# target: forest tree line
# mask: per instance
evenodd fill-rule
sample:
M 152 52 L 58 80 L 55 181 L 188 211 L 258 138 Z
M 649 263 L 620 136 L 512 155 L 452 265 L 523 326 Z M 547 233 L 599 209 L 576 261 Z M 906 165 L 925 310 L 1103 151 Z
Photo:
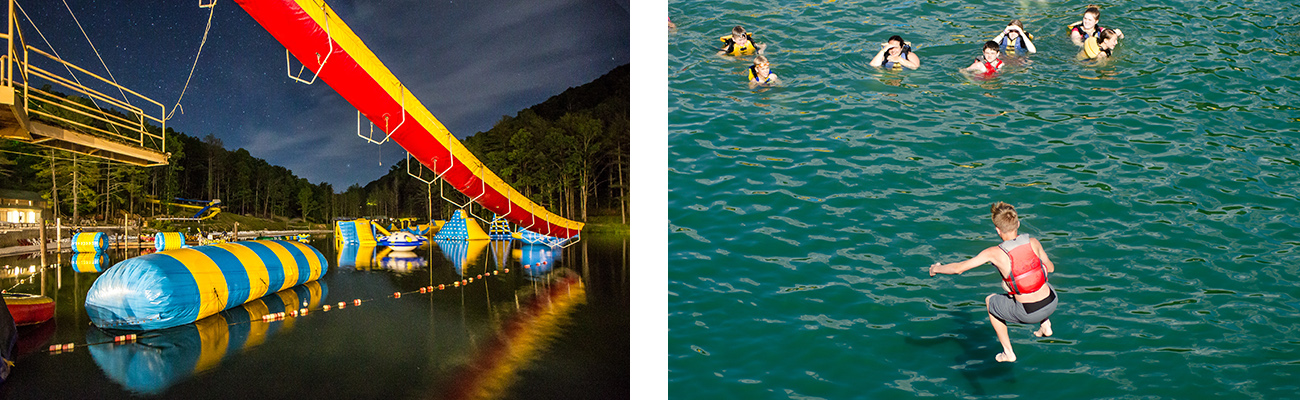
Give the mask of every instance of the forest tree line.
M 41 192 L 54 216 L 77 219 L 69 223 L 107 222 L 126 213 L 148 217 L 167 214 L 185 216 L 187 210 L 163 206 L 175 198 L 203 200 L 221 199 L 223 211 L 264 218 L 288 218 L 320 223 L 343 217 L 380 216 L 445 218 L 452 212 L 451 202 L 463 204 L 469 199 L 449 187 L 430 186 L 408 176 L 405 160 L 396 163 L 387 174 L 365 185 L 353 185 L 339 192 L 329 183 L 312 184 L 284 167 L 272 165 L 243 149 L 227 150 L 217 136 L 209 133 L 201 138 L 167 128 L 147 127 L 152 133 L 166 135 L 166 152 L 171 153 L 168 166 L 139 167 L 8 140 L 0 140 L 0 188 Z M 505 116 L 489 130 L 464 139 L 465 145 L 489 168 L 530 199 L 567 218 L 583 221 L 594 215 L 621 216 L 626 221 L 629 171 L 629 66 L 624 64 L 593 82 L 570 89 L 512 117 Z M 66 96 L 66 101 L 86 103 L 80 96 Z

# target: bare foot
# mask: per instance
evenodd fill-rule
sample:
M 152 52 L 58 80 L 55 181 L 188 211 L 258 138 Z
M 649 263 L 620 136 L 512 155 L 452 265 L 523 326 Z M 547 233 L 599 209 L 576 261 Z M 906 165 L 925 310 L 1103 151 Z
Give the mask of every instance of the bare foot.
M 1052 336 L 1053 332 L 1051 328 L 1050 320 L 1043 321 L 1039 330 L 1032 332 L 1037 337 L 1048 337 Z
M 1013 352 L 1009 355 L 1006 353 L 998 353 L 995 357 L 996 361 L 1001 362 L 1016 362 L 1016 357 Z

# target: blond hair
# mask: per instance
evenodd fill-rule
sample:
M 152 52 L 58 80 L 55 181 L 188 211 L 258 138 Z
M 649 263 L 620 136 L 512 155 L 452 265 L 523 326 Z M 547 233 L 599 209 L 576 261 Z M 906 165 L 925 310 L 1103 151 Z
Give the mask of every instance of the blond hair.
M 993 222 L 998 229 L 1003 232 L 1010 232 L 1016 230 L 1019 224 L 1018 215 L 1014 206 L 1000 201 L 995 203 L 991 206 L 992 218 Z
M 768 59 L 764 56 L 762 55 L 758 55 L 754 58 L 753 63 L 754 65 L 763 64 L 769 63 Z

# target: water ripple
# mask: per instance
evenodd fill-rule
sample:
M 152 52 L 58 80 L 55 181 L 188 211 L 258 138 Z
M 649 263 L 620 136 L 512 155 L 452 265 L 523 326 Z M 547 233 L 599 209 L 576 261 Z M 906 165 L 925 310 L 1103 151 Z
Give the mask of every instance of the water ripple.
M 669 380 L 671 397 L 792 398 L 1013 397 L 1049 390 L 1061 397 L 1199 398 L 1214 392 L 1252 398 L 1290 398 L 1298 387 L 1288 379 L 1300 361 L 1300 301 L 1293 293 L 1299 282 L 1300 210 L 1300 106 L 1294 88 L 1300 87 L 1300 9 L 1290 2 L 1114 4 L 1103 10 L 1103 25 L 1123 28 L 1127 37 L 1108 64 L 1079 63 L 1062 27 L 1079 18 L 1078 3 L 826 0 L 800 3 L 694 2 L 668 5 L 679 31 L 669 36 Z M 996 243 L 987 205 L 999 200 L 1015 203 L 1022 216 L 1022 230 L 1041 238 L 1058 269 L 1051 278 L 1061 297 L 1051 338 L 1034 338 L 1024 326 L 1012 326 L 1011 337 L 1021 361 L 1011 365 L 991 360 L 1000 349 L 984 313 L 983 297 L 999 290 L 996 271 L 984 266 L 958 276 L 928 277 L 928 264 L 958 261 Z M 1011 18 L 1022 18 L 1040 50 L 992 80 L 970 79 L 955 71 L 971 62 L 981 44 Z M 717 38 L 741 23 L 766 44 L 773 68 L 787 82 L 783 87 L 749 90 L 742 81 L 749 61 L 716 57 Z M 896 33 L 908 39 L 924 60 L 918 71 L 881 71 L 866 65 L 882 40 Z

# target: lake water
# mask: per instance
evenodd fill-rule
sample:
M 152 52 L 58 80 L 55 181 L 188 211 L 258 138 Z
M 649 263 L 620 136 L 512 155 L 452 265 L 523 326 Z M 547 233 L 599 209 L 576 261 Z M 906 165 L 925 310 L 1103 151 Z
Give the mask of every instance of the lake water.
M 1126 32 L 1111 61 L 1103 64 L 1077 62 L 1065 26 L 1080 19 L 1085 2 L 902 1 L 892 2 L 828 0 L 809 2 L 670 2 L 669 14 L 680 29 L 668 36 L 668 334 L 669 394 L 675 398 L 1017 398 L 1295 398 L 1300 367 L 1300 119 L 1300 5 L 1293 2 L 1124 2 L 1103 4 L 1101 25 Z M 960 261 L 998 243 L 988 208 L 995 200 L 1016 204 L 1024 223 L 1021 231 L 1039 237 L 1057 267 L 1050 279 L 1060 294 L 1052 338 L 1033 338 L 1030 325 L 1010 325 L 1018 363 L 993 362 L 1000 348 L 984 310 L 983 297 L 1000 290 L 996 270 L 985 265 L 961 275 L 928 277 L 927 265 Z M 959 73 L 1011 19 L 1022 19 L 1040 52 L 1014 61 L 993 79 L 974 79 Z M 749 60 L 717 57 L 718 38 L 740 23 L 754 33 L 785 85 L 752 91 L 743 83 Z M 867 65 L 883 41 L 897 33 L 912 43 L 923 64 L 917 71 L 881 71 Z
M 104 332 L 91 325 L 84 309 L 85 295 L 101 270 L 140 250 L 113 250 L 97 263 L 93 257 L 50 254 L 50 262 L 60 264 L 40 274 L 0 279 L 9 291 L 42 294 L 56 298 L 56 319 L 38 326 L 20 328 L 19 358 L 11 376 L 0 388 L 0 398 L 384 398 L 514 398 L 538 396 L 599 399 L 629 397 L 629 267 L 626 236 L 588 235 L 564 250 L 502 242 L 434 243 L 406 257 L 374 248 L 335 248 L 330 237 L 311 242 L 330 262 L 330 271 L 320 280 L 259 299 L 190 325 L 140 334 L 136 343 L 112 344 L 112 336 L 127 332 Z M 307 315 L 263 322 L 261 315 L 293 310 L 301 302 L 311 309 Z M 38 259 L 5 257 L 0 265 L 39 265 Z M 72 352 L 50 353 L 49 345 L 76 343 Z M 418 289 L 441 284 L 446 288 L 422 295 Z M 452 282 L 472 279 L 467 285 L 453 287 Z

